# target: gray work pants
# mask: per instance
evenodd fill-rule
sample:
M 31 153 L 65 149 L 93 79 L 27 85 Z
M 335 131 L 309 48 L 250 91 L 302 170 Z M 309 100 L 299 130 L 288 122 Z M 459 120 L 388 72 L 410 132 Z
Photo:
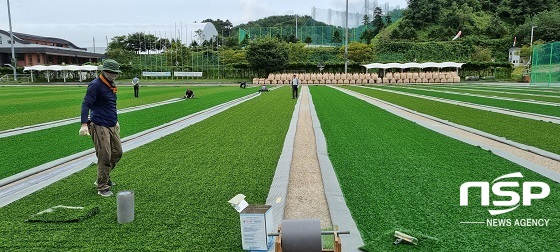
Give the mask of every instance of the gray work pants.
M 97 187 L 98 191 L 109 189 L 110 174 L 111 170 L 115 168 L 116 163 L 120 160 L 123 155 L 120 137 L 120 128 L 116 126 L 112 127 L 99 126 L 92 122 L 89 125 L 89 129 L 95 148 L 98 160 L 97 165 Z

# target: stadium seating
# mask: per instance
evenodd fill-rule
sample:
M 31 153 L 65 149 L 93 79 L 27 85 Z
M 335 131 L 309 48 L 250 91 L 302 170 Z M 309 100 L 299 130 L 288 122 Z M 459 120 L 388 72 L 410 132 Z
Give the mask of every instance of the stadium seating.
M 324 72 L 318 73 L 296 73 L 297 76 L 302 84 L 307 84 L 311 85 L 320 84 L 354 84 L 358 85 L 365 84 L 377 84 L 410 83 L 460 83 L 460 78 L 456 71 L 442 72 L 403 72 L 392 72 L 388 71 L 381 77 L 376 73 L 328 73 Z M 253 78 L 253 84 L 261 84 L 286 85 L 290 84 L 294 73 L 271 73 L 265 78 Z

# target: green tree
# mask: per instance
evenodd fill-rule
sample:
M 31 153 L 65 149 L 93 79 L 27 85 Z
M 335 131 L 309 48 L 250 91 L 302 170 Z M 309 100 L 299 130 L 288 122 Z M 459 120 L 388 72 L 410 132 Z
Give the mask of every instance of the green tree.
M 309 36 L 307 36 L 304 41 L 305 43 L 309 45 L 310 44 L 312 43 L 312 38 Z
M 364 43 L 370 44 L 372 39 L 375 37 L 375 36 L 372 29 L 367 29 L 361 34 L 360 39 L 360 40 L 366 42 Z
M 229 65 L 237 63 L 243 63 L 243 62 L 247 63 L 246 54 L 244 50 L 223 49 L 220 49 L 220 62 L 223 64 Z
M 164 45 L 163 47 L 165 58 L 167 61 L 167 65 L 172 66 L 183 66 L 188 65 L 191 59 L 191 50 L 184 45 L 181 40 L 172 39 L 169 43 Z
M 447 4 L 444 0 L 408 0 L 408 7 L 404 14 L 405 18 L 410 21 L 413 28 L 420 29 L 440 19 L 441 15 L 441 11 L 443 7 Z
M 507 26 L 497 15 L 493 15 L 491 18 L 489 23 L 487 27 L 486 26 L 485 34 L 489 36 L 490 38 L 495 39 L 503 38 L 503 37 L 508 35 L 509 34 L 509 30 Z
M 369 28 L 370 22 L 370 17 L 368 15 L 364 15 L 362 19 L 364 27 L 365 25 L 367 29 L 368 26 Z
M 108 58 L 114 59 L 118 62 L 125 64 L 132 62 L 135 57 L 135 52 L 127 50 L 120 48 L 117 48 L 113 49 L 108 49 L 106 53 Z
M 291 34 L 287 36 L 285 40 L 286 42 L 291 43 L 297 43 L 299 42 L 297 38 L 294 34 Z
M 374 11 L 374 17 L 372 23 L 373 27 L 374 27 L 373 33 L 374 37 L 376 35 L 383 29 L 385 25 L 383 21 L 383 15 L 382 10 L 380 7 L 376 7 Z
M 245 35 L 243 39 L 240 44 L 243 47 L 248 45 L 250 41 L 250 38 L 248 34 L 245 34 Z
M 332 41 L 332 43 L 338 44 L 343 42 L 342 41 L 340 33 L 338 30 L 335 30 L 333 34 Z
M 121 35 L 123 36 L 116 36 L 112 38 L 110 43 L 108 45 L 107 50 L 123 49 L 123 50 L 127 47 L 127 43 L 126 39 L 127 39 L 125 35 Z
M 492 51 L 488 48 L 484 48 L 476 45 L 473 53 L 471 56 L 471 60 L 474 61 L 483 62 L 487 62 L 491 61 L 492 57 Z
M 503 0 L 497 11 L 499 16 L 505 19 L 510 23 L 514 25 L 519 25 L 524 23 L 527 19 L 532 17 L 543 11 L 558 9 L 559 0 L 533 0 L 529 1 L 525 0 Z
M 311 49 L 307 48 L 304 43 L 286 43 L 285 46 L 288 52 L 289 63 L 291 64 L 298 63 L 307 63 L 309 59 Z
M 540 39 L 546 42 L 560 41 L 560 8 L 555 9 L 557 10 L 544 11 L 538 14 L 534 18 L 533 23 L 538 27 L 534 29 L 534 36 L 537 36 L 537 39 Z
M 250 68 L 258 72 L 263 76 L 268 76 L 269 73 L 285 69 L 289 59 L 289 54 L 284 43 L 278 41 L 276 38 L 265 37 L 254 40 L 251 44 L 247 46 L 246 57 Z
M 356 42 L 352 42 L 348 44 L 348 59 L 354 62 L 359 63 L 369 63 L 372 61 L 373 57 L 374 56 L 372 47 L 367 44 Z M 344 53 L 344 47 L 340 47 L 339 51 L 340 55 Z
M 158 40 L 161 39 L 152 34 L 146 34 L 143 32 L 136 32 L 127 36 L 125 41 L 126 45 L 125 49 L 127 50 L 134 51 L 143 52 L 155 50 L 161 50 L 161 42 Z
M 385 17 L 385 25 L 386 27 L 391 25 L 392 24 L 392 20 L 391 15 L 388 15 L 388 13 Z
M 517 36 L 517 42 L 520 44 L 530 44 L 531 32 L 531 26 L 538 26 L 534 30 L 534 41 L 538 40 L 542 40 L 548 42 L 558 41 L 560 37 L 560 9 L 556 9 L 558 10 L 546 11 L 538 14 L 533 18 L 528 18 L 525 23 L 517 27 L 514 31 L 514 36 Z

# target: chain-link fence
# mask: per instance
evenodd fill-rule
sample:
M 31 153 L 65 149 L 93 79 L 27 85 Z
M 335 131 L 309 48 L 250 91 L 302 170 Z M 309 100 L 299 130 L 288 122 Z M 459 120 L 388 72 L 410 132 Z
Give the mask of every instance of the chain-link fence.
M 246 27 L 239 30 L 239 42 L 241 43 L 246 37 L 252 39 L 263 37 L 274 37 L 285 40 L 292 36 L 297 37 L 297 40 L 301 42 L 316 45 L 322 45 L 339 46 L 343 44 L 345 40 L 345 28 L 341 27 L 327 26 L 301 26 L 296 28 L 295 26 L 287 26 L 285 27 Z M 368 27 L 363 25 L 358 27 L 349 29 L 348 32 L 348 42 L 366 42 L 361 37 L 364 32 Z
M 551 43 L 540 45 L 534 45 L 533 48 L 531 72 L 531 85 L 560 85 L 560 42 Z

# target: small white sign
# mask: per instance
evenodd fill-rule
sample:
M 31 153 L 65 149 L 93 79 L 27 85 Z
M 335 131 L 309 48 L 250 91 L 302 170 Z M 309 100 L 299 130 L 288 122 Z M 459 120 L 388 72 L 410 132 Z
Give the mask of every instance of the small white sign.
M 142 72 L 142 76 L 149 77 L 169 77 L 171 76 L 171 72 Z
M 179 77 L 202 77 L 203 72 L 174 72 L 174 76 Z

